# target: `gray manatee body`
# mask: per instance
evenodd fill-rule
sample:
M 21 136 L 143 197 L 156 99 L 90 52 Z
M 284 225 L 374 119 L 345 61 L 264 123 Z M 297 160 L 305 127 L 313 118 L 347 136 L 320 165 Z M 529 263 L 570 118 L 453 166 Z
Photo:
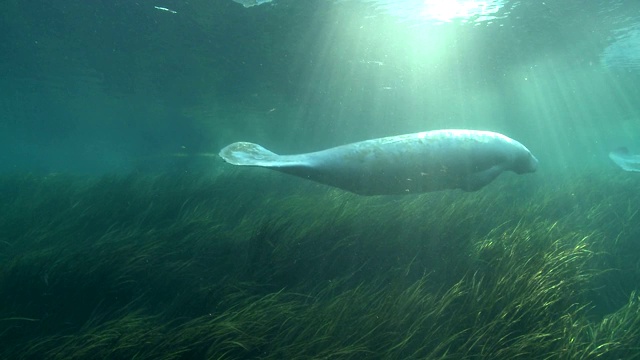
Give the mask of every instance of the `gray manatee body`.
M 234 143 L 222 149 L 219 154 L 225 161 L 233 165 L 265 167 L 346 190 L 361 195 L 382 195 L 419 193 L 449 189 L 478 190 L 492 181 L 503 171 L 512 171 L 518 174 L 535 172 L 539 162 L 524 145 L 508 137 L 495 132 L 471 130 L 455 130 L 438 130 L 369 140 L 340 146 L 316 152 L 294 155 L 278 155 L 256 144 L 245 142 Z
M 636 154 L 630 154 L 626 147 L 621 147 L 609 153 L 609 158 L 617 165 L 622 169 L 626 171 L 633 172 L 640 172 L 640 155 Z

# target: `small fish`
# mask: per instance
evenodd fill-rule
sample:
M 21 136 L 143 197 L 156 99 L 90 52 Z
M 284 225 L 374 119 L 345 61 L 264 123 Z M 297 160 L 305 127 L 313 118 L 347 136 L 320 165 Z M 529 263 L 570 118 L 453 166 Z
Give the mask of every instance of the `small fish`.
M 175 11 L 164 7 L 154 6 L 155 9 L 169 12 L 174 14 L 178 13 Z

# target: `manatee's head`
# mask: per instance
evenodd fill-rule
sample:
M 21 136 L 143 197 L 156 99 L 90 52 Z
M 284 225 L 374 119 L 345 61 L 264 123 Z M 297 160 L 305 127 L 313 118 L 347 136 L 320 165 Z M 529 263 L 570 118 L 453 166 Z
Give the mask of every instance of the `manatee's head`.
M 520 150 L 514 160 L 512 170 L 518 174 L 531 173 L 536 171 L 538 167 L 538 161 L 536 157 L 530 153 L 530 151 L 523 146 L 522 152 Z

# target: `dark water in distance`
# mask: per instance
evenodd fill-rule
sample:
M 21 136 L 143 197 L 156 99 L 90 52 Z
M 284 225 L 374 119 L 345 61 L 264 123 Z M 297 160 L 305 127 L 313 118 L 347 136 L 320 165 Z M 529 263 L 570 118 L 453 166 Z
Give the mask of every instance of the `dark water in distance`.
M 638 47 L 640 4 L 632 1 L 520 1 L 460 2 L 458 7 L 445 7 L 437 1 L 277 1 L 247 8 L 233 1 L 104 1 L 26 2 L 11 0 L 4 4 L 0 46 L 0 171 L 106 173 L 136 168 L 153 169 L 176 165 L 175 152 L 213 153 L 233 141 L 254 141 L 280 153 L 304 152 L 370 138 L 442 128 L 475 128 L 502 132 L 526 144 L 540 158 L 542 171 L 610 165 L 606 156 L 610 149 L 623 145 L 638 151 L 640 51 Z M 220 164 L 214 157 L 205 164 Z

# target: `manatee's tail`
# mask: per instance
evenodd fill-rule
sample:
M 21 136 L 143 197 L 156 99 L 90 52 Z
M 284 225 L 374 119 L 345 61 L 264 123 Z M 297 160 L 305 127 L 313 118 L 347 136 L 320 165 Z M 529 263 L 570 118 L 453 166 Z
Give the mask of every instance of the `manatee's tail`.
M 295 167 L 303 165 L 299 156 L 295 155 L 284 156 L 278 155 L 268 150 L 257 144 L 246 142 L 236 142 L 225 147 L 219 152 L 219 156 L 228 163 L 241 166 L 255 166 L 273 168 L 284 168 Z

